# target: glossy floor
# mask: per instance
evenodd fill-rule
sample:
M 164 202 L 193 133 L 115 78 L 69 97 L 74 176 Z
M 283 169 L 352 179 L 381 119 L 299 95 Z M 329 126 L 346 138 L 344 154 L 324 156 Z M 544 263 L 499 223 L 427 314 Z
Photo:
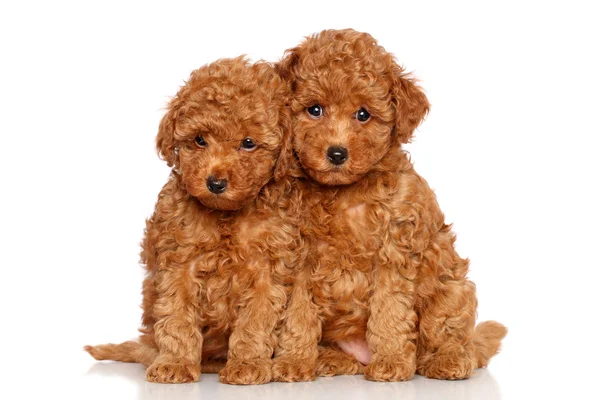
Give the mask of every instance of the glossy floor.
M 141 400 L 160 399 L 226 399 L 230 398 L 249 399 L 292 399 L 297 400 L 319 398 L 326 398 L 330 400 L 367 399 L 434 399 L 442 397 L 448 399 L 482 399 L 495 400 L 501 398 L 499 386 L 491 372 L 487 370 L 481 370 L 470 380 L 454 382 L 431 380 L 419 376 L 409 382 L 391 383 L 380 383 L 365 381 L 362 376 L 343 376 L 331 378 L 321 378 L 314 382 L 288 384 L 284 383 L 271 383 L 266 385 L 248 386 L 236 386 L 220 384 L 216 374 L 203 374 L 199 383 L 174 385 L 160 384 L 146 382 L 144 378 L 144 369 L 139 365 L 101 362 L 94 364 L 81 379 L 81 398 L 136 398 Z
M 145 380 L 145 369 L 141 365 L 109 362 L 97 362 L 82 351 L 70 352 L 52 369 L 46 370 L 35 385 L 18 385 L 25 390 L 23 398 L 40 398 L 40 393 L 60 394 L 62 398 L 91 400 L 95 399 L 110 400 L 130 399 L 147 400 L 173 399 L 184 400 L 231 399 L 292 400 L 315 399 L 340 400 L 367 399 L 371 400 L 386 399 L 412 400 L 435 399 L 466 400 L 480 399 L 484 400 L 513 399 L 599 399 L 598 390 L 593 378 L 596 373 L 591 367 L 592 353 L 554 351 L 550 341 L 540 337 L 538 342 L 518 343 L 509 334 L 502 352 L 492 360 L 489 369 L 479 369 L 472 378 L 462 381 L 443 381 L 427 379 L 419 376 L 408 382 L 384 383 L 366 381 L 362 376 L 342 376 L 330 378 L 320 378 L 313 382 L 293 383 L 274 383 L 252 386 L 236 386 L 221 384 L 216 374 L 203 374 L 199 382 L 190 384 L 162 384 L 150 383 Z M 8 387 L 0 388 L 0 399 Z M 69 382 L 66 386 L 59 376 L 65 377 Z

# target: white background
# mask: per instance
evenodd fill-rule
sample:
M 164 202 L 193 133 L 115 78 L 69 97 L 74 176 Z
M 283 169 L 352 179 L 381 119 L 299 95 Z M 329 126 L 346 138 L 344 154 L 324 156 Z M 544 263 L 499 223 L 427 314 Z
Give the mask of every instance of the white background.
M 600 64 L 598 60 L 598 14 L 590 2 L 471 2 L 374 2 L 332 2 L 211 3 L 3 2 L 0 8 L 0 211 L 0 311 L 0 398 L 133 398 L 212 398 L 219 395 L 241 398 L 469 398 L 598 398 L 598 356 L 600 201 L 598 179 Z M 140 365 L 97 363 L 80 349 L 86 344 L 118 342 L 135 337 L 140 317 L 142 269 L 137 263 L 144 223 L 170 171 L 156 156 L 153 140 L 166 103 L 193 69 L 219 58 L 247 54 L 253 59 L 277 60 L 306 35 L 326 28 L 351 28 L 369 32 L 422 81 L 433 108 L 409 147 L 417 169 L 435 190 L 442 208 L 458 234 L 458 251 L 472 260 L 470 276 L 478 286 L 480 320 L 497 319 L 510 328 L 502 350 L 486 371 L 465 382 L 441 382 L 418 378 L 409 383 L 375 384 L 356 377 L 329 378 L 306 384 L 278 384 L 241 388 L 217 384 L 214 375 L 203 375 L 200 383 L 174 386 L 146 383 Z

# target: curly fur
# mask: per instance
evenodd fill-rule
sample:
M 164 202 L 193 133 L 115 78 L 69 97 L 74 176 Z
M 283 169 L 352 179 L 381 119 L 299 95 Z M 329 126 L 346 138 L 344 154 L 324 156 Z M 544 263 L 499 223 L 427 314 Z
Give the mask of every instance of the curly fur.
M 252 65 L 242 58 L 221 60 L 194 71 L 173 100 L 160 124 L 157 140 L 158 153 L 174 170 L 159 195 L 153 216 L 147 221 L 141 256 L 147 272 L 143 285 L 143 325 L 140 342 L 127 342 L 117 345 L 86 346 L 86 350 L 95 358 L 141 363 L 147 366 L 147 380 L 157 382 L 179 383 L 199 380 L 201 368 L 206 372 L 220 371 L 220 381 L 236 384 L 265 383 L 271 381 L 271 360 L 276 342 L 275 330 L 286 302 L 286 286 L 293 278 L 293 266 L 300 254 L 298 225 L 299 205 L 292 195 L 296 185 L 285 175 L 291 155 L 290 118 L 286 106 L 289 89 L 270 64 L 261 62 Z M 212 175 L 229 182 L 225 192 L 217 195 L 207 189 L 207 178 Z M 252 151 L 245 151 L 239 144 L 249 136 L 259 145 Z M 208 146 L 200 148 L 193 140 L 198 136 L 203 136 Z
M 462 379 L 470 377 L 476 368 L 485 366 L 498 349 L 506 329 L 498 323 L 487 322 L 475 328 L 476 306 L 475 285 L 466 278 L 469 261 L 458 256 L 454 248 L 455 237 L 446 223 L 432 190 L 415 171 L 401 144 L 407 143 L 429 110 L 428 100 L 419 86 L 370 35 L 350 30 L 328 30 L 307 38 L 301 45 L 289 50 L 278 65 L 279 73 L 292 84 L 293 148 L 307 178 L 298 182 L 302 190 L 306 219 L 303 223 L 309 254 L 306 264 L 300 269 L 288 303 L 273 366 L 274 379 L 281 381 L 313 380 L 316 372 L 325 375 L 362 372 L 362 365 L 339 348 L 354 348 L 347 343 L 367 341 L 371 359 L 363 371 L 367 379 L 378 381 L 410 380 L 415 372 L 436 379 Z M 342 146 L 348 150 L 347 162 L 335 166 L 326 156 L 329 146 Z M 316 104 L 323 106 L 323 117 L 315 118 L 307 113 L 307 108 Z M 361 122 L 353 116 L 363 106 L 372 116 L 367 122 Z

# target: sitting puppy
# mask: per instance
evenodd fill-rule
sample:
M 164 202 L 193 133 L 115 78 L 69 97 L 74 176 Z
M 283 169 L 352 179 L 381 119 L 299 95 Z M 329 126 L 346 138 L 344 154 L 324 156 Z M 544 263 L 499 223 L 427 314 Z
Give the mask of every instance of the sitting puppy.
M 432 378 L 445 379 L 467 379 L 477 367 L 484 367 L 498 349 L 506 328 L 495 322 L 487 322 L 475 327 L 476 307 L 475 285 L 467 279 L 468 261 L 459 257 L 453 246 L 455 238 L 425 180 L 415 172 L 407 154 L 400 150 L 401 143 L 407 143 L 428 111 L 429 101 L 415 82 L 370 35 L 350 30 L 328 30 L 308 38 L 301 45 L 288 51 L 278 68 L 292 86 L 293 148 L 307 177 L 303 188 L 310 249 L 308 263 L 299 273 L 289 300 L 274 363 L 274 379 L 281 381 L 314 380 L 315 373 L 325 375 L 361 372 L 357 359 L 368 365 L 364 369 L 365 378 L 377 381 L 411 380 L 415 372 Z
M 204 371 L 215 372 L 221 360 L 227 359 L 227 364 L 220 372 L 221 381 L 234 384 L 259 384 L 271 381 L 271 360 L 276 341 L 275 330 L 286 302 L 285 284 L 291 280 L 298 244 L 298 202 L 293 200 L 291 179 L 285 176 L 291 153 L 290 116 L 286 105 L 289 89 L 269 64 L 261 62 L 251 65 L 241 57 L 221 60 L 196 70 L 171 102 L 159 128 L 157 146 L 160 155 L 174 170 L 159 195 L 154 214 L 147 222 L 141 258 L 148 272 L 143 285 L 143 332 L 140 342 L 128 342 L 118 345 L 87 346 L 86 350 L 96 358 L 148 364 L 147 379 L 154 382 L 175 383 L 197 381 L 201 370 L 201 361 L 208 363 Z

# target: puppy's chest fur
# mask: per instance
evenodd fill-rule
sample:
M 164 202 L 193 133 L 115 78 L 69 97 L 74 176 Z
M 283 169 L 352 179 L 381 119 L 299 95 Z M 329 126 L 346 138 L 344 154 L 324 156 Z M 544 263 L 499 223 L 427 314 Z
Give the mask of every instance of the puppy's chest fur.
M 230 325 L 236 319 L 239 308 L 245 306 L 247 290 L 253 285 L 262 285 L 266 288 L 275 285 L 280 285 L 293 280 L 293 270 L 292 266 L 295 261 L 290 259 L 290 250 L 299 245 L 299 232 L 292 222 L 292 216 L 271 204 L 257 203 L 246 206 L 243 210 L 231 215 L 215 212 L 211 221 L 204 221 L 205 228 L 215 233 L 210 240 L 200 243 L 198 253 L 194 261 L 190 265 L 190 277 L 198 293 L 196 298 L 200 300 L 199 311 L 206 322 L 205 336 L 210 336 L 210 332 L 220 333 L 229 331 Z
M 310 240 L 311 246 L 309 263 L 312 267 L 312 283 L 314 299 L 324 319 L 324 340 L 335 340 L 352 336 L 363 336 L 368 316 L 368 300 L 372 292 L 374 259 L 382 244 L 384 225 L 381 220 L 383 211 L 380 203 L 372 200 L 369 192 L 358 193 L 355 188 L 350 187 L 342 189 L 320 191 L 309 200 L 311 228 Z

